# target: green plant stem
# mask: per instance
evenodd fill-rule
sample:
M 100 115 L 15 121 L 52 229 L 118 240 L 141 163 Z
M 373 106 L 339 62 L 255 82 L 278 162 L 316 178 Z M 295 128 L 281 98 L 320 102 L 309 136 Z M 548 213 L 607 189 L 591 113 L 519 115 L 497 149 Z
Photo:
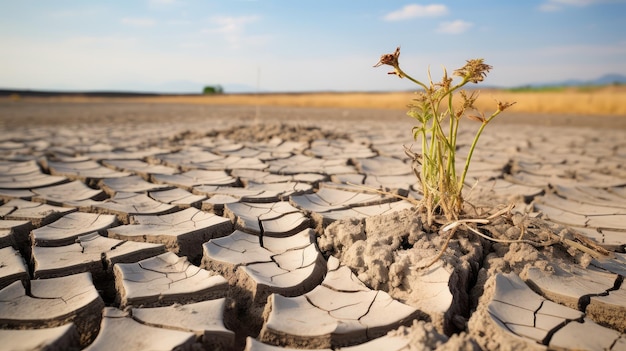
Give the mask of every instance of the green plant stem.
M 429 192 L 425 182 L 425 178 L 427 175 L 427 173 L 425 173 L 427 160 L 425 156 L 425 151 L 427 147 L 427 135 L 425 126 L 421 128 L 422 134 L 422 173 L 420 181 L 421 181 L 422 188 L 424 199 L 426 199 Z
M 396 69 L 402 78 L 403 77 L 404 77 L 417 84 L 424 88 L 426 91 L 427 89 L 426 85 L 419 81 L 413 78 L 398 67 L 396 67 Z
M 475 136 L 467 156 L 463 172 L 459 181 L 459 189 L 463 188 L 464 183 L 469 167 L 473 153 L 481 134 L 486 126 L 486 125 L 502 111 L 498 110 L 492 114 L 489 118 L 484 121 L 481 125 Z
M 452 94 L 448 94 L 448 113 L 450 116 L 450 121 L 449 132 L 451 148 L 456 149 L 456 143 L 455 126 L 455 122 L 458 122 L 454 116 L 454 109 L 452 105 Z M 447 168 L 449 172 L 454 173 L 454 152 L 450 152 L 448 160 Z M 456 179 L 456 177 L 453 178 Z
M 453 101 L 453 92 L 464 86 L 468 82 L 468 78 L 464 78 L 463 81 L 454 86 L 445 93 L 442 99 L 447 96 L 448 100 L 448 113 L 450 117 L 450 126 L 449 135 L 450 139 L 448 163 L 447 168 L 451 178 L 456 180 L 456 174 L 455 159 L 457 139 L 459 121 L 456 117 L 454 112 Z

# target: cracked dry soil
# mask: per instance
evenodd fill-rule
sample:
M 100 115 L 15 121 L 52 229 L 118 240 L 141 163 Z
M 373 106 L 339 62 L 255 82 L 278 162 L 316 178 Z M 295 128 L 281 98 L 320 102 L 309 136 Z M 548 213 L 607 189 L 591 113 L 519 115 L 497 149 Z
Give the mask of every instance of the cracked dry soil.
M 500 240 L 526 240 L 513 243 L 492 242 L 460 227 L 439 260 L 426 267 L 439 253 L 448 236 L 438 226 L 428 227 L 413 208 L 377 213 L 363 208 L 397 201 L 390 198 L 337 205 L 339 200 L 320 199 L 314 211 L 302 206 L 296 195 L 277 195 L 305 214 L 321 257 L 311 260 L 315 273 L 291 294 L 283 289 L 283 297 L 272 295 L 272 286 L 260 285 L 243 271 L 245 264 L 226 264 L 198 256 L 205 239 L 229 235 L 222 226 L 214 235 L 190 235 L 183 244 L 194 254 L 184 266 L 186 271 L 192 264 L 224 277 L 228 285 L 217 289 L 226 300 L 222 317 L 226 328 L 234 332 L 233 338 L 222 335 L 219 343 L 210 343 L 200 337 L 182 344 L 178 348 L 276 350 L 293 348 L 347 350 L 512 349 L 557 349 L 606 347 L 615 350 L 625 348 L 624 250 L 626 226 L 594 220 L 623 218 L 626 199 L 626 144 L 618 131 L 600 129 L 497 124 L 483 136 L 475 158 L 475 172 L 468 173 L 476 185 L 465 195 L 474 212 L 487 213 L 512 203 L 516 207 L 486 224 L 471 224 L 473 229 Z M 269 109 L 276 117 L 251 121 L 252 112 L 243 108 L 205 108 L 173 107 L 164 110 L 142 106 L 115 107 L 117 123 L 85 121 L 79 106 L 66 105 L 62 107 L 70 122 L 50 127 L 38 107 L 19 106 L 3 126 L 3 165 L 30 159 L 37 160 L 46 175 L 45 158 L 66 161 L 80 156 L 106 165 L 98 152 L 120 153 L 158 148 L 157 154 L 194 150 L 227 157 L 256 158 L 269 167 L 260 170 L 273 176 L 297 178 L 304 164 L 283 165 L 280 172 L 272 172 L 272 162 L 289 156 L 267 153 L 291 142 L 289 154 L 322 161 L 307 194 L 316 194 L 321 189 L 348 190 L 347 181 L 415 197 L 416 185 L 401 174 L 381 169 L 369 174 L 362 159 L 382 159 L 388 170 L 395 170 L 398 162 L 406 164 L 406 174 L 412 175 L 401 145 L 412 143 L 405 135 L 411 125 L 384 114 L 382 121 L 375 112 L 362 113 L 369 118 L 356 124 L 358 110 Z M 114 277 L 110 269 L 98 277 L 97 285 L 107 308 L 184 305 L 214 298 L 208 294 L 158 296 L 132 302 L 120 297 L 126 293 L 117 269 Z M 601 190 L 614 195 L 588 200 L 598 206 L 592 213 L 555 207 L 562 215 L 541 211 L 534 205 L 555 194 L 581 208 L 580 200 L 561 195 L 562 187 L 584 192 L 590 197 Z M 280 326 L 291 322 L 278 320 L 286 305 L 322 310 L 295 316 L 291 323 L 320 321 L 320 332 L 296 335 Z M 223 217 L 227 211 L 233 228 L 259 236 L 258 245 L 264 249 L 264 223 L 259 216 L 257 233 L 223 203 L 191 205 Z M 367 320 L 389 318 L 402 309 L 375 309 L 376 300 L 387 295 L 410 312 L 388 323 L 378 324 Z M 107 345 L 115 340 L 94 340 L 101 328 L 80 334 L 80 348 Z M 21 238 L 16 245 L 33 275 L 32 246 Z M 163 249 L 179 254 L 180 241 L 164 238 L 152 242 L 147 234 L 136 240 L 167 244 Z M 19 114 L 34 114 L 40 125 L 22 125 L 14 121 Z M 253 180 L 235 176 L 235 187 L 248 188 Z M 121 223 L 132 223 L 127 214 L 120 214 L 110 233 Z M 331 309 L 336 301 L 352 294 L 355 300 Z M 222 170 L 231 176 L 252 171 L 244 168 Z M 103 182 L 86 178 L 85 184 L 97 190 Z M 164 270 L 184 281 L 186 272 L 169 271 L 167 264 Z M 36 328 L 56 326 L 60 323 L 41 320 Z M 16 194 L 2 190 L 3 205 Z M 604 344 L 585 332 L 603 334 Z M 13 330 L 16 326 L 4 321 L 0 329 Z M 155 155 L 136 157 L 143 161 L 156 161 Z M 173 166 L 180 172 L 188 170 L 188 163 Z M 256 202 L 233 195 L 234 202 Z M 461 138 L 469 139 L 471 129 L 461 131 Z M 186 115 L 175 121 L 167 120 L 183 111 Z M 309 267 L 302 255 L 298 269 Z M 361 305 L 366 306 L 354 313 L 349 309 Z M 3 220 L 9 220 L 10 212 L 3 212 Z M 360 302 L 356 296 L 373 296 Z M 336 213 L 357 211 L 343 217 Z M 32 228 L 46 225 L 32 221 Z M 182 211 L 180 205 L 167 213 Z M 88 110 L 97 117 L 101 110 Z M 574 216 L 584 216 L 583 225 Z M 271 263 L 281 266 L 272 255 Z M 163 252 L 154 249 L 150 256 Z

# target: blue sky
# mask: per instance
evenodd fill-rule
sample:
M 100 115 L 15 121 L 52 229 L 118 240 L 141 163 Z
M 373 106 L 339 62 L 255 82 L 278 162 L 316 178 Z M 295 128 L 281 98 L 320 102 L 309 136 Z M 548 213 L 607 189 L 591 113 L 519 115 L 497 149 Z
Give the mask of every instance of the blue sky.
M 419 79 L 424 79 L 429 65 L 434 77 L 439 77 L 442 63 L 451 71 L 463 65 L 466 59 L 481 57 L 494 67 L 484 84 L 507 87 L 569 79 L 591 80 L 607 73 L 626 73 L 626 1 L 614 0 L 434 1 L 256 0 L 124 0 L 98 1 L 70 0 L 40 1 L 28 0 L 12 1 L 0 0 L 0 88 L 80 90 L 117 90 L 171 92 L 199 92 L 204 85 L 222 84 L 226 91 L 255 91 L 258 84 L 262 91 L 359 91 L 412 89 L 412 83 L 386 74 L 387 68 L 372 68 L 382 54 L 392 52 L 398 44 L 403 48 L 400 60 L 403 69 Z

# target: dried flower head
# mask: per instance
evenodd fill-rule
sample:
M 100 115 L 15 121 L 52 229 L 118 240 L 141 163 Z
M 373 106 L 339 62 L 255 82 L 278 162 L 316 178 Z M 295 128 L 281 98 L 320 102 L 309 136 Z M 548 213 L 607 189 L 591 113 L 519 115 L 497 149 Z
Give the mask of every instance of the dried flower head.
M 465 90 L 460 90 L 459 92 L 463 101 L 462 109 L 476 109 L 474 105 L 474 103 L 478 97 L 478 93 L 477 91 L 473 91 L 468 95 L 467 91 Z
M 377 64 L 372 67 L 378 67 L 384 65 L 389 65 L 393 67 L 394 71 L 387 73 L 392 74 L 398 75 L 401 79 L 404 76 L 401 71 L 399 65 L 400 47 L 397 47 L 394 53 L 390 54 L 383 54 Z
M 421 103 L 428 101 L 428 95 L 423 91 L 418 91 L 414 93 L 415 97 L 415 98 L 411 100 Z
M 465 61 L 468 62 L 461 68 L 454 71 L 454 75 L 461 77 L 472 83 L 477 83 L 483 81 L 490 69 L 494 68 L 493 67 L 484 63 L 484 59 L 473 59 Z
M 483 123 L 487 120 L 486 119 L 484 116 L 485 115 L 481 113 L 481 115 L 467 115 L 467 118 L 471 120 Z
M 498 111 L 503 111 L 515 104 L 517 102 L 510 102 L 512 103 L 507 102 L 503 102 L 496 100 L 498 107 Z
M 436 83 L 435 82 L 435 86 L 439 86 L 439 87 L 443 88 L 444 91 L 449 91 L 452 82 L 452 78 L 448 77 L 447 71 L 444 66 L 443 69 L 443 76 L 440 82 Z

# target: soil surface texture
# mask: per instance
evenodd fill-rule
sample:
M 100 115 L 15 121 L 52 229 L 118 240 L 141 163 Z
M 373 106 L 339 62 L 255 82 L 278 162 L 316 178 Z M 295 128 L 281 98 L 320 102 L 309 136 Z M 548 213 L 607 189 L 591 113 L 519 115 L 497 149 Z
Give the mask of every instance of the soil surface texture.
M 464 192 L 465 214 L 454 223 L 436 216 L 433 224 L 415 207 L 420 198 L 419 185 L 405 148 L 417 153 L 420 144 L 411 139 L 412 120 L 399 111 L 385 110 L 121 103 L 35 102 L 0 101 L 0 338 L 9 350 L 57 349 L 72 350 L 354 350 L 626 350 L 626 118 L 504 114 L 485 130 L 472 159 Z M 459 132 L 457 167 L 462 167 L 478 124 L 467 119 Z

